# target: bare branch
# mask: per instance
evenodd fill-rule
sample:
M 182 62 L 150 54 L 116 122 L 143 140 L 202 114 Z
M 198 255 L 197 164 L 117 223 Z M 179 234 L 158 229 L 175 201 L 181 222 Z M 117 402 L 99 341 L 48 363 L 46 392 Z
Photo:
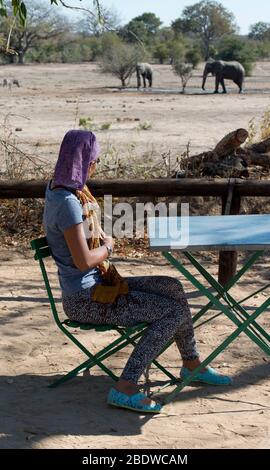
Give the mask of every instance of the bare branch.
M 68 9 L 77 10 L 86 12 L 91 16 L 96 18 L 96 17 L 95 13 L 90 10 L 86 8 L 82 7 L 71 6 L 67 4 L 62 0 L 59 0 L 62 6 Z M 101 10 L 100 6 L 99 1 L 96 0 L 95 3 L 97 6 L 99 20 L 101 20 L 102 17 Z

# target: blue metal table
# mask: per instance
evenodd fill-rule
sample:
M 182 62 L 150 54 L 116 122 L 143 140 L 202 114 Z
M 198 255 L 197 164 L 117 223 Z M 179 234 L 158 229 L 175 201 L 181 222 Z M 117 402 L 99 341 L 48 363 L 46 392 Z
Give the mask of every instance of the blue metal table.
M 206 366 L 223 351 L 243 332 L 263 350 L 266 354 L 270 356 L 270 335 L 257 321 L 260 315 L 266 312 L 270 304 L 270 296 L 250 315 L 244 306 L 244 302 L 256 294 L 270 286 L 270 283 L 242 300 L 238 301 L 228 292 L 236 283 L 254 264 L 265 251 L 270 249 L 270 215 L 209 216 L 177 217 L 148 217 L 148 233 L 151 251 L 162 251 L 165 258 L 194 285 L 196 289 L 208 298 L 209 302 L 192 318 L 195 325 L 212 306 L 219 312 L 196 326 L 200 326 L 223 314 L 232 321 L 236 328 L 202 363 L 199 367 L 192 372 L 189 377 L 176 386 L 175 390 L 166 397 L 164 403 L 171 401 L 195 376 L 200 370 Z M 227 251 L 251 251 L 252 254 L 235 276 L 234 275 L 224 287 L 214 278 L 192 254 L 192 252 L 205 251 Z M 172 252 L 179 251 L 189 260 L 192 265 L 205 279 L 211 289 L 204 286 Z

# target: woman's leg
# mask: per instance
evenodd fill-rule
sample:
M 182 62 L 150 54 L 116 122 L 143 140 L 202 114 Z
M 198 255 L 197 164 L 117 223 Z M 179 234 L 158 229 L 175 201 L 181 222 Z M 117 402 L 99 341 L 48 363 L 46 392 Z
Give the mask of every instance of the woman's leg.
M 137 276 L 135 277 L 126 277 L 130 290 L 145 292 L 172 299 L 177 302 L 182 310 L 182 315 L 184 318 L 180 333 L 177 331 L 174 338 L 180 352 L 184 365 L 192 370 L 199 365 L 200 361 L 198 360 L 199 354 L 194 355 L 194 350 L 196 350 L 196 344 L 193 327 L 191 313 L 188 304 L 185 292 L 180 281 L 174 278 L 167 276 Z
M 143 336 L 134 349 L 121 376 L 125 380 L 130 381 L 136 384 L 145 369 L 153 360 L 167 343 L 170 340 L 174 337 L 182 356 L 183 360 L 194 360 L 198 358 L 190 313 L 187 303 L 181 303 L 171 298 L 165 297 L 155 294 L 130 290 L 128 296 L 121 296 L 115 304 L 102 304 L 98 302 L 91 302 L 88 290 L 63 300 L 64 309 L 69 318 L 82 322 L 86 322 L 100 324 L 113 324 L 121 326 L 132 326 L 142 322 L 149 323 L 149 326 Z
M 189 331 L 187 324 L 187 319 L 184 312 L 180 310 L 179 306 L 169 302 L 165 299 L 156 297 L 152 303 L 149 297 L 154 294 L 146 294 L 138 291 L 135 298 L 145 303 L 144 310 L 146 321 L 152 320 L 149 326 L 134 349 L 122 373 L 121 378 L 130 382 L 137 383 L 140 377 L 146 368 L 173 337 L 174 338 L 180 350 L 183 360 L 195 360 L 198 356 L 195 340 L 192 334 L 187 334 Z M 162 317 L 156 314 L 157 318 L 153 320 L 155 309 L 162 313 Z
M 120 392 L 131 395 L 136 393 L 139 378 L 147 367 L 172 338 L 174 338 L 181 354 L 185 368 L 192 370 L 197 367 L 200 363 L 195 341 L 191 316 L 185 295 L 181 291 L 179 283 L 171 282 L 171 278 L 168 278 L 166 292 L 177 297 L 177 301 L 171 297 L 159 295 L 154 293 L 139 291 L 133 291 L 131 284 L 128 296 L 120 296 L 115 304 L 102 304 L 98 302 L 92 302 L 90 298 L 90 290 L 88 289 L 63 300 L 63 306 L 67 316 L 73 320 L 97 324 L 113 324 L 121 326 L 133 326 L 142 322 L 150 323 L 148 328 L 135 347 L 123 371 L 120 379 L 116 387 Z M 154 283 L 152 278 L 152 289 L 157 289 L 161 279 Z M 162 281 L 162 292 L 165 287 Z
M 145 292 L 154 293 L 163 296 L 171 298 L 177 301 L 182 301 L 183 297 L 185 300 L 186 296 L 184 290 L 181 283 L 178 279 L 172 277 L 159 275 L 161 276 L 141 276 L 125 277 L 125 279 L 128 283 L 130 290 L 140 291 Z

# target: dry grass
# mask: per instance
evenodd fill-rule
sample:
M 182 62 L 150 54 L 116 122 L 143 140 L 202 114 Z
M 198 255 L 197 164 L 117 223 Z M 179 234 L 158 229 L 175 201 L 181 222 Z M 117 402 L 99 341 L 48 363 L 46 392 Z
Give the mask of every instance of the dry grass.
M 38 236 L 43 232 L 41 227 L 43 206 L 43 200 L 37 199 L 7 199 L 1 201 L 0 212 L 0 244 L 7 245 L 19 246 L 27 243 L 29 239 Z M 13 181 L 20 181 L 32 179 L 48 179 L 52 171 L 48 164 L 36 154 L 27 153 L 23 150 L 18 137 L 11 129 L 9 122 L 11 115 L 7 115 L 1 124 L 0 139 L 0 159 L 1 165 L 0 180 Z
M 249 129 L 248 127 L 249 136 L 246 143 L 247 145 L 264 140 L 270 137 L 270 110 L 266 110 L 261 116 L 260 120 L 256 123 L 256 121 L 254 118 L 249 121 Z
M 103 179 L 168 178 L 186 169 L 190 154 L 190 146 L 189 142 L 184 153 L 172 156 L 170 149 L 160 155 L 159 150 L 154 145 L 143 154 L 139 154 L 135 144 L 130 143 L 127 147 L 125 156 L 121 155 L 118 149 L 108 140 L 96 173 L 96 178 Z M 0 180 L 16 181 L 41 179 L 48 180 L 52 174 L 54 168 L 37 154 L 38 146 L 35 147 L 35 153 L 27 153 L 22 149 L 23 145 L 17 134 L 12 131 L 9 122 L 10 115 L 6 115 L 2 123 L 0 134 L 0 161 L 1 165 Z M 0 208 L 0 244 L 7 245 L 23 246 L 29 243 L 29 239 L 42 235 L 42 218 L 44 199 L 15 199 L 13 200 L 2 200 Z M 178 198 L 178 202 L 189 202 L 191 215 L 220 214 L 220 202 L 218 198 L 195 198 Z M 254 120 L 250 120 L 248 144 L 270 137 L 270 111 L 266 111 L 257 125 Z M 243 200 L 242 213 L 264 213 L 270 211 L 270 204 L 267 198 L 251 198 Z M 126 240 L 122 239 L 118 244 L 119 254 L 131 255 L 143 253 L 147 245 L 146 239 L 137 240 L 128 242 L 129 248 L 126 252 Z M 201 177 L 200 168 L 194 168 L 191 177 Z M 160 201 L 171 202 L 170 198 L 152 198 L 154 204 Z M 138 199 L 130 197 L 129 202 L 134 206 Z

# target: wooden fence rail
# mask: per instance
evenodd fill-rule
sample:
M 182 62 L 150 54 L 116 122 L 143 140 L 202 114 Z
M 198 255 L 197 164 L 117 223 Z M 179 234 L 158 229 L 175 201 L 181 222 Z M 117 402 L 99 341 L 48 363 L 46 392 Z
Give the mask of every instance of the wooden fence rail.
M 221 214 L 238 214 L 240 210 L 242 197 L 270 197 L 270 181 L 247 180 L 237 179 L 200 180 L 198 179 L 156 179 L 154 180 L 92 180 L 88 182 L 92 192 L 97 197 L 108 195 L 115 197 L 153 197 L 185 196 L 189 197 L 200 196 L 205 197 L 212 196 L 221 198 L 222 206 Z M 31 198 L 44 198 L 45 194 L 46 182 L 42 181 L 0 181 L 0 199 Z M 219 282 L 224 285 L 235 273 L 237 268 L 237 252 L 220 252 L 219 261 Z
M 157 179 L 153 180 L 92 180 L 88 183 L 96 197 L 106 194 L 119 197 L 134 197 L 151 196 L 155 197 L 178 196 L 213 196 L 222 197 L 227 195 L 229 184 L 231 180 L 225 179 L 212 180 L 188 179 Z M 0 199 L 27 198 L 44 198 L 45 192 L 46 182 L 42 181 L 11 181 L 0 181 Z M 241 197 L 248 196 L 270 196 L 270 181 L 246 180 L 234 179 L 234 193 Z

